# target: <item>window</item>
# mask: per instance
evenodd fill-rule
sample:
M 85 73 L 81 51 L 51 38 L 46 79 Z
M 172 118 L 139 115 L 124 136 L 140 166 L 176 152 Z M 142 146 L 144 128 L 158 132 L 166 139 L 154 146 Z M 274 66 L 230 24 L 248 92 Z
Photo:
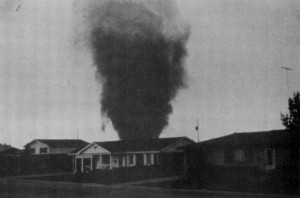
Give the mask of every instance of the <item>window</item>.
M 102 155 L 102 164 L 110 164 L 110 155 Z
M 224 153 L 225 161 L 227 163 L 232 163 L 234 158 L 233 151 L 232 149 L 226 149 Z
M 131 154 L 129 156 L 128 154 L 128 159 L 129 165 L 134 165 L 134 156 L 135 155 Z
M 91 164 L 91 162 L 90 158 L 84 158 L 84 166 L 88 166 L 88 168 Z
M 266 150 L 266 155 L 265 153 L 266 157 L 266 164 L 267 166 L 271 166 L 275 164 L 275 153 L 273 148 L 269 148 L 267 149 Z
M 40 148 L 40 154 L 47 154 L 48 152 L 47 151 L 47 147 L 43 148 Z
M 158 165 L 159 163 L 159 154 L 154 154 L 154 164 Z
M 246 149 L 245 152 L 245 157 L 247 161 L 248 162 L 252 163 L 253 161 L 253 157 L 254 159 L 253 154 L 253 150 L 249 148 L 250 149 Z
M 234 158 L 236 162 L 244 162 L 245 160 L 245 154 L 244 150 L 240 149 L 238 149 L 234 151 Z

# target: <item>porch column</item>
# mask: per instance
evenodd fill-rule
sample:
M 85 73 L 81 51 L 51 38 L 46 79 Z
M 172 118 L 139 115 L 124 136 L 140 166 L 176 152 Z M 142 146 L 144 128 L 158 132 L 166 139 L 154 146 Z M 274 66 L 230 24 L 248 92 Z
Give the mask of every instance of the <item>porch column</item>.
M 90 169 L 92 172 L 93 168 L 93 154 L 90 159 Z
M 112 169 L 112 155 L 110 153 L 109 157 L 110 155 L 110 169 Z
M 144 153 L 143 156 L 143 165 L 146 166 L 147 165 L 146 161 L 147 162 L 146 160 L 147 156 L 148 153 Z
M 81 172 L 84 172 L 84 167 L 83 160 L 83 156 L 81 156 Z

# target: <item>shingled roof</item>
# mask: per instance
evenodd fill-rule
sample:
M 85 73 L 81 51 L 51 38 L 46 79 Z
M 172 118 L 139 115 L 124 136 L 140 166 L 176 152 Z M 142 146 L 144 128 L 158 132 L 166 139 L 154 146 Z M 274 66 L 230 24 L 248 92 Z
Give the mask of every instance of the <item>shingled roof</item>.
M 257 146 L 255 147 L 264 146 L 282 146 L 287 147 L 292 143 L 296 142 L 300 143 L 300 130 L 272 130 L 274 131 L 251 132 L 240 133 L 236 133 L 221 137 L 205 141 L 189 146 L 188 146 L 184 148 L 192 147 L 196 148 L 197 147 L 208 147 L 214 148 L 237 147 L 246 147 Z
M 126 140 L 114 141 L 98 142 L 94 142 L 94 144 L 96 144 L 113 153 L 128 152 L 150 151 L 160 151 L 166 148 L 176 142 L 180 140 L 185 140 L 191 143 L 195 143 L 192 140 L 186 137 L 175 137 L 173 138 L 152 138 L 146 139 Z
M 24 146 L 25 147 L 29 146 L 31 144 L 36 141 L 42 142 L 43 143 L 47 145 L 51 148 L 80 148 L 84 147 L 89 144 L 88 143 L 82 140 L 76 139 L 36 139 L 29 143 Z

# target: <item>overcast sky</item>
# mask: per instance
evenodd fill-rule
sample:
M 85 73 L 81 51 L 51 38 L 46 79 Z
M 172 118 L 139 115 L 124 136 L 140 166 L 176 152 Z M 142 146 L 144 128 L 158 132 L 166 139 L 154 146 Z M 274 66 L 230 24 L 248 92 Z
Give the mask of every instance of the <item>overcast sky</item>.
M 181 90 L 173 103 L 173 113 L 170 117 L 170 122 L 161 137 L 186 136 L 197 141 L 195 128 L 197 119 L 199 119 L 200 141 L 236 132 L 246 132 L 281 129 L 280 112 L 287 112 L 287 96 L 300 89 L 300 0 L 177 0 L 178 8 L 182 18 L 191 26 L 191 34 L 187 44 L 188 54 L 185 63 L 187 88 Z M 110 123 L 105 132 L 101 131 L 100 96 L 101 86 L 95 77 L 95 69 L 90 52 L 84 44 L 84 35 L 81 35 L 81 19 L 87 16 L 82 12 L 78 12 L 80 1 L 62 0 L 0 0 L 0 143 L 9 143 L 20 148 L 32 139 L 43 138 L 76 138 L 78 131 L 79 138 L 89 141 L 117 140 L 117 135 Z M 287 90 L 286 72 L 280 67 L 288 67 L 293 70 L 289 73 L 289 94 Z

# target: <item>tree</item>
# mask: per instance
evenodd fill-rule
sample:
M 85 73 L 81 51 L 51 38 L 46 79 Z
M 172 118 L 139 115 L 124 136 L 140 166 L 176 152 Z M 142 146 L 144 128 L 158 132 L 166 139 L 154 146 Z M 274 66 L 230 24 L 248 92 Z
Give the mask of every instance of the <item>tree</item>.
M 282 114 L 281 112 L 281 120 L 283 125 L 288 129 L 300 129 L 300 92 L 295 92 L 297 93 L 294 93 L 292 98 L 289 98 L 288 102 L 289 108 L 288 106 L 289 112 L 288 114 Z

